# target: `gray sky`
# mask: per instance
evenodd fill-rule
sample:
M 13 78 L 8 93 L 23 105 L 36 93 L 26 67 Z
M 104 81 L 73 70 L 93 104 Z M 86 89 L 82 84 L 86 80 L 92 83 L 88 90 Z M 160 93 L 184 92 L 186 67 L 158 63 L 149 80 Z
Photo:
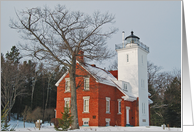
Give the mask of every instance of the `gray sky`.
M 21 1 L 17 2 L 13 1 L 1 1 L 1 53 L 5 54 L 10 50 L 13 45 L 17 45 L 18 41 L 23 42 L 24 40 L 20 39 L 19 34 L 14 30 L 9 27 L 10 18 L 16 18 L 15 9 L 18 10 L 26 9 L 34 7 L 42 7 L 45 5 L 52 7 L 58 4 L 64 4 L 69 10 L 73 11 L 78 10 L 90 14 L 98 10 L 103 13 L 107 12 L 114 14 L 116 22 L 113 26 L 118 28 L 120 30 L 115 34 L 107 41 L 110 48 L 114 50 L 115 44 L 122 43 L 122 31 L 125 31 L 125 37 L 131 34 L 132 29 L 135 35 L 139 37 L 141 42 L 145 44 L 150 48 L 150 52 L 148 55 L 148 60 L 159 66 L 162 66 L 164 71 L 172 71 L 174 68 L 179 69 L 181 68 L 181 2 L 179 1 L 134 1 L 71 1 L 30 1 Z M 96 65 L 103 68 L 108 66 L 109 64 L 113 62 L 114 58 L 111 60 L 106 60 L 102 63 Z

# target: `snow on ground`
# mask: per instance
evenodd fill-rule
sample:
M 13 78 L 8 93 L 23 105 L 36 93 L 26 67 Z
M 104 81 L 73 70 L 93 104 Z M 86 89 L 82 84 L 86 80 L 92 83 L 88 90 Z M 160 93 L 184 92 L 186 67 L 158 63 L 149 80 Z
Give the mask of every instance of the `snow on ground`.
M 164 130 L 162 128 L 162 127 L 153 126 L 147 127 L 123 127 L 117 126 L 101 127 L 92 127 L 88 126 L 90 127 L 80 127 L 80 129 L 73 130 L 69 130 L 69 131 L 181 131 L 181 128 L 167 128 Z M 49 123 L 44 123 L 40 129 L 40 130 L 38 129 L 40 128 L 36 128 L 34 123 L 30 123 L 26 122 L 25 124 L 25 128 L 24 129 L 23 121 L 15 120 L 11 120 L 8 124 L 12 125 L 10 126 L 17 125 L 15 129 L 17 131 L 56 131 L 54 128 L 53 123 L 51 127 Z

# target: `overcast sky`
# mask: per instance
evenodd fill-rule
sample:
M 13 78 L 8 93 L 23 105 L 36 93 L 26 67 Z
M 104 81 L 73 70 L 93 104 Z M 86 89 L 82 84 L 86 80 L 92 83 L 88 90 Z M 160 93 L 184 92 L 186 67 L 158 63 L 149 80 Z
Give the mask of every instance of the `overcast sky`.
M 181 1 L 135 1 L 137 2 L 129 1 L 66 1 L 34 1 L 30 2 L 22 1 L 17 2 L 13 1 L 1 1 L 1 53 L 5 54 L 9 51 L 13 45 L 17 45 L 18 41 L 23 42 L 24 40 L 20 39 L 19 34 L 14 30 L 9 27 L 10 18 L 16 18 L 15 10 L 29 9 L 35 7 L 42 7 L 45 5 L 52 7 L 56 6 L 57 4 L 61 4 L 66 6 L 66 8 L 72 11 L 81 11 L 90 14 L 98 10 L 103 13 L 107 12 L 114 14 L 116 22 L 113 26 L 118 28 L 120 30 L 115 34 L 107 41 L 110 48 L 114 50 L 116 44 L 122 43 L 122 31 L 125 31 L 125 37 L 130 36 L 132 29 L 135 35 L 139 37 L 141 42 L 145 44 L 150 48 L 150 52 L 148 55 L 148 60 L 159 66 L 162 66 L 164 71 L 171 71 L 176 68 L 177 69 L 181 68 Z M 115 57 L 111 60 L 107 60 L 100 64 L 97 64 L 97 66 L 104 68 L 114 61 Z

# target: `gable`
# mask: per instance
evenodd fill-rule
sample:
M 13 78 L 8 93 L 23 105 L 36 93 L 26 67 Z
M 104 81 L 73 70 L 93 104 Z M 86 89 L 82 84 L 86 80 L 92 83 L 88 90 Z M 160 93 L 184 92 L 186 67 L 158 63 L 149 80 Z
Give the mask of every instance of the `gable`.
M 63 78 L 67 77 L 66 76 L 69 72 L 68 71 L 57 81 L 58 82 L 54 85 L 58 87 L 60 83 L 63 79 Z
M 78 64 L 87 72 L 96 80 L 96 82 L 107 85 L 115 87 L 121 92 L 126 96 L 124 96 L 122 97 L 126 100 L 132 101 L 136 100 L 136 98 L 132 93 L 130 94 L 131 93 L 126 93 L 126 92 L 122 90 L 122 86 L 119 85 L 117 78 L 116 78 L 109 72 L 101 68 L 97 67 L 93 65 L 94 66 L 87 64 L 83 64 L 85 65 L 80 64 L 78 60 L 77 63 Z M 58 82 L 54 85 L 59 86 L 60 82 L 64 79 L 69 72 L 67 71 L 58 81 Z

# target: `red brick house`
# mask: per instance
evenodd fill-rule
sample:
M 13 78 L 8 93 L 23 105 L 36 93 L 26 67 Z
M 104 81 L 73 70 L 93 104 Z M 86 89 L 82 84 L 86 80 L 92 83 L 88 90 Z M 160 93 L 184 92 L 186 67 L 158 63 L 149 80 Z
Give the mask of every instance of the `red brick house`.
M 79 126 L 122 126 L 127 126 L 131 125 L 134 126 L 145 125 L 149 125 L 149 104 L 153 102 L 148 98 L 149 92 L 143 92 L 147 95 L 146 103 L 140 104 L 139 100 L 142 100 L 140 95 L 136 95 L 132 88 L 130 82 L 118 80 L 118 75 L 119 69 L 116 71 L 107 71 L 94 65 L 85 64 L 79 63 L 85 59 L 82 57 L 77 59 L 81 61 L 77 61 L 77 66 L 76 75 L 83 75 L 83 77 L 77 77 L 76 79 L 77 91 L 76 89 L 77 95 L 77 102 L 78 118 Z M 71 99 L 69 74 L 67 71 L 59 80 L 56 84 L 57 88 L 57 99 L 55 113 L 56 118 L 61 118 L 62 116 L 61 112 L 63 111 L 65 106 L 68 105 L 70 106 Z M 148 106 L 146 104 L 147 102 Z

